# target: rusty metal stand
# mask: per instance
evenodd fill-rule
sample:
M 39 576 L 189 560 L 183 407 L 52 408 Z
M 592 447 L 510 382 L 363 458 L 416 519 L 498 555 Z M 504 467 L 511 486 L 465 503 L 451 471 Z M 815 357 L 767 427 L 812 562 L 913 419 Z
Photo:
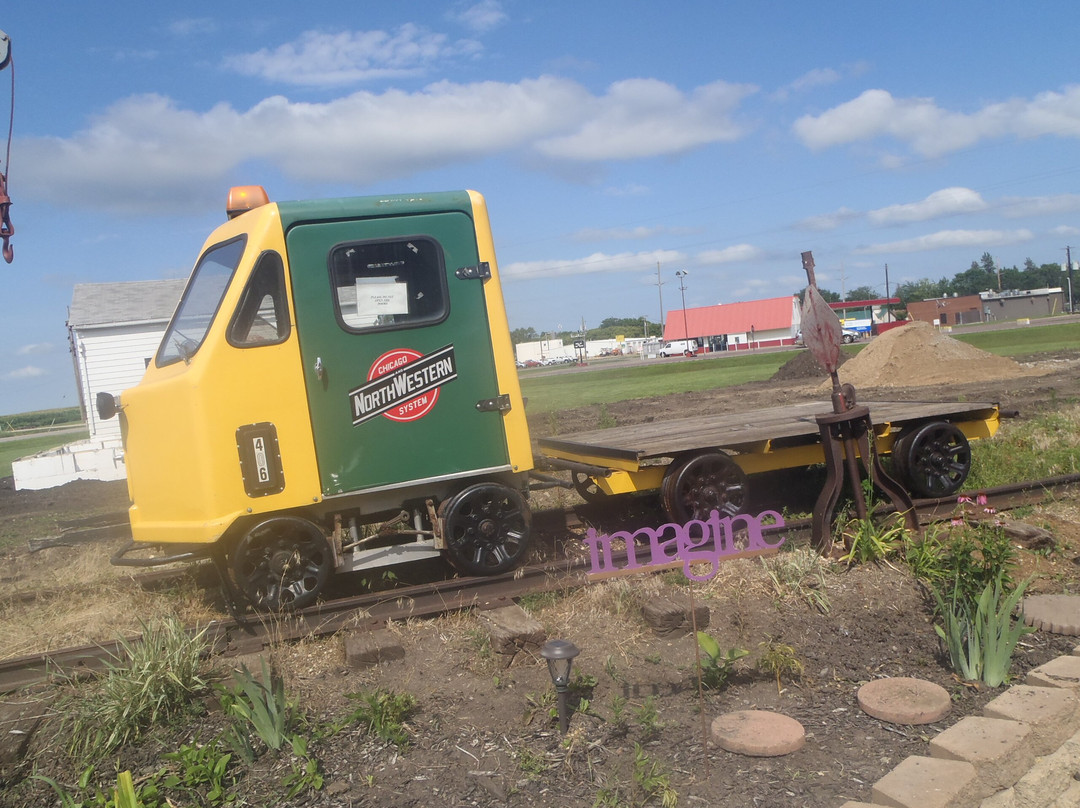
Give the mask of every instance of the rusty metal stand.
M 875 447 L 871 443 L 873 426 L 868 407 L 854 404 L 854 388 L 845 384 L 842 393 L 837 384 L 833 396 L 834 412 L 815 416 L 819 427 L 826 464 L 827 475 L 825 484 L 815 504 L 812 522 L 812 541 L 819 553 L 826 554 L 831 546 L 830 536 L 833 513 L 842 491 L 845 473 L 851 487 L 858 519 L 867 519 L 867 508 L 861 485 L 859 461 L 874 486 L 886 494 L 896 511 L 903 515 L 908 528 L 916 533 L 920 530 L 913 503 L 907 492 L 885 472 Z

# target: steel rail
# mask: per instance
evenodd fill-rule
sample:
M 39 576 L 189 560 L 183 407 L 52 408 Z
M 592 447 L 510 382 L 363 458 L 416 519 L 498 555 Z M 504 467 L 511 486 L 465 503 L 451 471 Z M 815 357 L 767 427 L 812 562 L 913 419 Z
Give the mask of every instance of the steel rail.
M 586 557 L 526 566 L 500 575 L 457 578 L 336 599 L 288 614 L 254 615 L 237 620 L 215 621 L 204 627 L 212 652 L 227 655 L 258 653 L 272 643 L 335 633 L 342 630 L 360 631 L 377 629 L 388 623 L 471 608 L 488 609 L 508 605 L 523 594 L 575 588 L 586 583 L 590 559 Z M 96 674 L 123 659 L 123 644 L 139 641 L 138 635 L 119 641 L 68 648 L 0 661 L 0 694 L 61 678 Z M 999 512 L 1040 502 L 1048 489 L 1080 484 L 1080 473 L 979 490 Z M 958 507 L 958 496 L 914 501 L 920 522 L 924 524 L 952 516 Z M 788 521 L 783 527 L 767 529 L 786 534 L 789 543 L 810 543 L 811 518 Z M 617 567 L 626 557 L 615 552 L 612 561 Z

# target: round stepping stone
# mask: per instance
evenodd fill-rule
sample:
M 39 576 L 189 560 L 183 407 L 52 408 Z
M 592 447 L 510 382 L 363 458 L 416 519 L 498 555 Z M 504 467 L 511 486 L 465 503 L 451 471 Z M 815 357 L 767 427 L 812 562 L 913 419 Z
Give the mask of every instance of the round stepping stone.
M 952 701 L 947 691 L 937 684 L 909 677 L 894 677 L 871 681 L 859 689 L 857 697 L 860 708 L 869 715 L 885 722 L 906 725 L 928 724 L 940 719 L 950 711 Z
M 712 721 L 711 736 L 719 747 L 729 752 L 758 757 L 782 756 L 797 751 L 805 744 L 805 730 L 799 722 L 787 716 L 766 711 L 747 710 L 725 713 Z
M 1080 635 L 1080 596 L 1070 595 L 1037 595 L 1023 599 L 1021 611 L 1025 623 L 1037 629 L 1052 633 L 1071 636 Z

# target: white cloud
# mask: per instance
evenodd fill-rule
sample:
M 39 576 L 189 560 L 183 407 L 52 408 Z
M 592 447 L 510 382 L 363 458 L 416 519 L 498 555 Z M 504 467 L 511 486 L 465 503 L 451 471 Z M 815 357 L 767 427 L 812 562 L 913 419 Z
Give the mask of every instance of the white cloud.
M 985 248 L 1022 243 L 1033 239 L 1033 233 L 1025 229 L 1011 231 L 989 230 L 947 230 L 916 238 L 868 246 L 856 249 L 856 253 L 865 254 L 902 253 L 926 251 L 954 247 L 962 247 Z
M 342 182 L 343 177 L 358 186 L 505 153 L 597 162 L 677 154 L 692 146 L 733 139 L 739 132 L 728 114 L 749 89 L 716 82 L 686 94 L 659 81 L 620 82 L 600 96 L 567 79 L 544 76 L 515 83 L 487 82 L 463 84 L 441 81 L 417 91 L 358 92 L 323 103 L 299 103 L 274 95 L 243 112 L 223 103 L 203 112 L 180 108 L 171 99 L 158 95 L 132 96 L 111 106 L 74 136 L 25 138 L 19 141 L 20 169 L 24 191 L 40 199 L 131 213 L 168 213 L 217 203 L 217 189 L 229 184 L 248 162 L 263 161 L 299 182 Z
M 740 244 L 721 249 L 699 252 L 695 257 L 695 262 L 700 265 L 711 265 L 754 260 L 764 256 L 764 251 L 759 248 L 749 244 Z
M 1050 135 L 1065 137 L 1080 137 L 1080 85 L 1071 85 L 1061 92 L 1044 92 L 1031 99 L 1015 99 L 987 105 L 970 114 L 942 109 L 930 98 L 895 98 L 886 90 L 872 89 L 817 116 L 805 115 L 794 123 L 795 134 L 810 148 L 816 150 L 889 136 L 907 144 L 912 151 L 926 157 L 935 157 L 970 146 L 984 139 L 1004 137 L 1032 138 Z
M 499 0 L 483 0 L 471 5 L 458 12 L 451 13 L 451 17 L 477 33 L 485 33 L 499 26 L 507 20 L 508 16 L 503 9 L 502 4 Z
M 709 143 L 734 141 L 744 134 L 744 129 L 730 117 L 742 100 L 756 91 L 756 87 L 719 81 L 697 88 L 687 95 L 670 84 L 654 79 L 632 79 L 613 83 L 605 96 L 590 98 L 590 108 L 574 131 L 541 140 L 537 145 L 542 154 L 561 159 L 584 161 L 604 159 L 631 159 L 678 153 Z
M 190 36 L 217 33 L 218 27 L 216 21 L 211 18 L 203 17 L 201 18 L 188 18 L 177 20 L 169 24 L 168 28 L 171 33 L 177 36 L 185 37 Z
M 686 256 L 680 252 L 668 250 L 657 250 L 647 252 L 608 254 L 598 252 L 582 258 L 561 260 L 551 260 L 509 263 L 500 267 L 500 273 L 503 277 L 525 279 L 541 279 L 567 275 L 576 275 L 600 273 L 639 272 L 648 267 L 654 267 L 659 263 L 685 262 Z
M 861 75 L 869 68 L 868 64 L 862 61 L 846 65 L 839 69 L 829 67 L 812 69 L 800 76 L 790 83 L 774 92 L 772 96 L 775 100 L 784 101 L 792 95 L 805 93 L 819 87 L 828 86 L 841 81 L 846 78 Z
M 1000 205 L 1000 213 L 1004 216 L 1011 218 L 1021 218 L 1074 212 L 1080 210 L 1080 194 L 1061 194 L 1052 196 L 1034 197 L 1011 197 L 1002 199 Z
M 51 353 L 53 346 L 51 343 L 46 342 L 44 343 L 37 343 L 20 346 L 16 351 L 16 355 L 37 355 Z
M 392 33 L 384 31 L 364 31 L 329 33 L 314 31 L 303 32 L 296 41 L 246 54 L 229 57 L 225 62 L 226 67 L 239 73 L 285 84 L 313 86 L 339 86 L 392 77 L 419 75 L 436 62 L 476 54 L 481 48 L 480 43 L 470 40 L 451 42 L 445 34 L 431 32 L 408 22 Z
M 846 207 L 842 207 L 835 212 L 809 217 L 800 221 L 795 225 L 797 229 L 818 232 L 833 230 L 847 222 L 862 218 L 862 213 Z
M 682 227 L 652 226 L 654 227 L 639 226 L 631 228 L 610 228 L 606 229 L 590 228 L 583 229 L 573 234 L 572 239 L 578 242 L 586 242 L 608 240 L 639 240 L 667 236 L 683 236 L 695 232 L 692 228 Z
M 987 209 L 988 205 L 976 191 L 961 187 L 952 187 L 933 192 L 923 200 L 918 202 L 892 205 L 868 212 L 868 217 L 875 224 L 888 225 L 917 222 L 965 213 L 979 212 Z
M 39 367 L 33 366 L 28 366 L 11 371 L 2 377 L 7 380 L 18 380 L 38 377 L 48 375 L 47 371 Z
M 1074 226 L 1062 225 L 1051 229 L 1051 233 L 1058 236 L 1068 237 L 1080 235 L 1080 228 Z

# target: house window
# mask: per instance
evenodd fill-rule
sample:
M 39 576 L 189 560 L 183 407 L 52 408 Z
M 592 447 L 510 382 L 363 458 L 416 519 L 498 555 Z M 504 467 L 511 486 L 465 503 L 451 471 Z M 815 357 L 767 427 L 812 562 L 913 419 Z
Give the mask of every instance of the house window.
M 360 332 L 391 330 L 433 324 L 445 319 L 449 311 L 449 306 L 442 249 L 439 243 L 427 237 L 411 238 L 337 245 L 331 252 L 329 261 L 331 280 L 339 322 L 347 331 Z
M 948 323 L 948 312 L 941 311 L 939 318 L 941 324 L 944 325 Z

